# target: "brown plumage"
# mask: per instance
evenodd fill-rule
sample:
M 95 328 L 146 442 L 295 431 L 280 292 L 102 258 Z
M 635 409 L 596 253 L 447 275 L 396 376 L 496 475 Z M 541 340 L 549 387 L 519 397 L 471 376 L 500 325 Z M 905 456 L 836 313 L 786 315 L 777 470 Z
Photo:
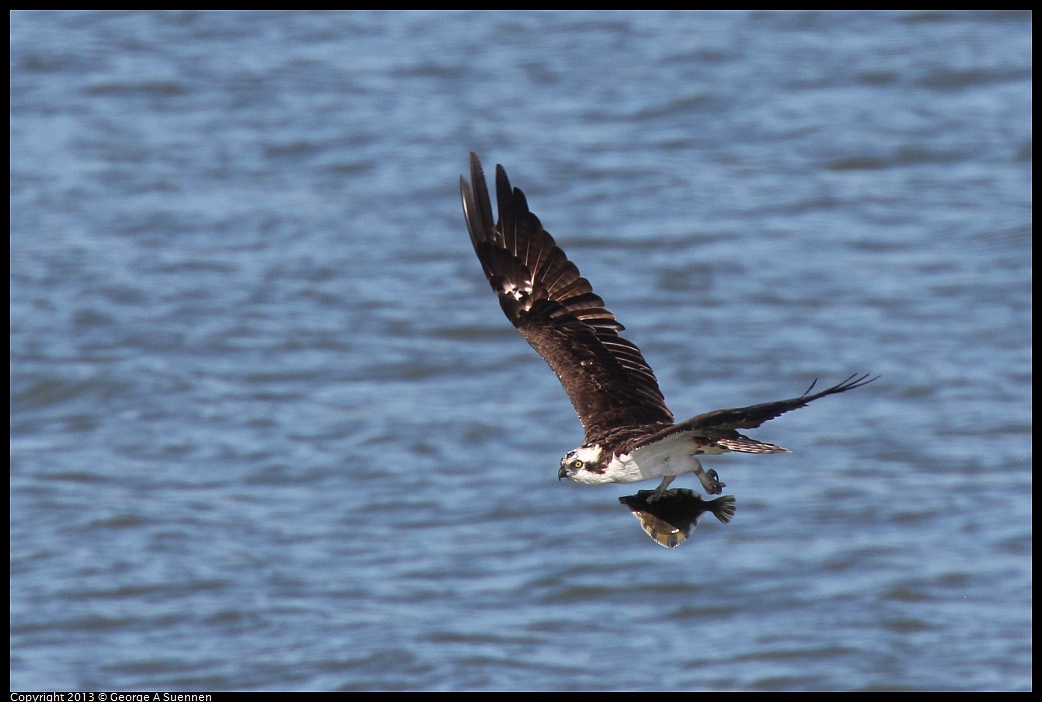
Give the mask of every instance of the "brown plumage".
M 620 426 L 673 426 L 673 420 L 652 370 L 637 347 L 617 333 L 624 329 L 565 255 L 529 208 L 522 190 L 511 187 L 503 166 L 496 168 L 496 197 L 499 210 L 499 224 L 493 220 L 492 207 L 479 158 L 471 153 L 471 175 L 474 189 L 461 175 L 461 189 L 466 220 L 476 254 L 506 316 L 558 375 L 583 425 L 587 444 L 596 443 Z
M 823 397 L 852 390 L 876 379 L 854 375 L 813 395 L 814 382 L 802 396 L 744 407 L 711 411 L 676 424 L 651 369 L 636 346 L 618 334 L 624 329 L 531 211 L 521 190 L 512 188 L 503 166 L 496 166 L 497 222 L 478 156 L 470 154 L 471 183 L 462 175 L 460 181 L 464 213 L 474 250 L 506 316 L 557 374 L 585 429 L 585 444 L 564 455 L 558 475 L 583 484 L 627 483 L 662 477 L 656 491 L 621 498 L 641 519 L 646 530 L 654 519 L 685 535 L 707 509 L 726 522 L 735 509 L 731 496 L 707 503 L 666 487 L 678 474 L 695 473 L 708 494 L 719 494 L 724 486 L 714 470 L 704 471 L 697 457 L 733 451 L 748 453 L 780 453 L 788 450 L 744 435 L 737 430 L 755 428 L 767 421 Z M 657 527 L 647 532 L 661 544 L 675 546 L 684 538 L 655 536 L 664 532 Z M 647 508 L 669 495 L 669 507 Z

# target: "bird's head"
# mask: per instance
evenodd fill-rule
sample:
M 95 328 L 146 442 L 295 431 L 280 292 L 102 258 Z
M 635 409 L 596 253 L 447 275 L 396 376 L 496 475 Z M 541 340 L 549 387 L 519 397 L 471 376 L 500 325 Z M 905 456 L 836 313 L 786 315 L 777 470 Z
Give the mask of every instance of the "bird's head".
M 585 484 L 600 484 L 606 482 L 604 475 L 605 468 L 604 451 L 598 444 L 590 446 L 584 446 L 570 451 L 561 459 L 560 468 L 558 472 L 559 479 L 566 478 L 574 482 Z

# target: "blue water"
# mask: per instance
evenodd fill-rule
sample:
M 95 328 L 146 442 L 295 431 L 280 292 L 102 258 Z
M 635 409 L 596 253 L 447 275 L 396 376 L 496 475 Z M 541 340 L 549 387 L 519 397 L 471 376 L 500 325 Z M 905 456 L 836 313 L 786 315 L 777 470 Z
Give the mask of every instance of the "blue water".
M 11 604 L 11 689 L 301 689 L 1026 690 L 1032 688 L 1032 15 L 1023 13 L 18 13 L 11 13 Z M 875 384 L 787 415 L 753 433 L 793 454 L 710 458 L 739 505 L 729 526 L 707 519 L 680 549 L 660 549 L 616 499 L 638 486 L 585 487 L 556 480 L 558 458 L 583 437 L 556 378 L 503 317 L 471 251 L 457 190 L 470 150 L 501 164 L 648 358 L 677 417 L 796 395 L 815 377 L 833 383 L 856 371 L 883 375 Z

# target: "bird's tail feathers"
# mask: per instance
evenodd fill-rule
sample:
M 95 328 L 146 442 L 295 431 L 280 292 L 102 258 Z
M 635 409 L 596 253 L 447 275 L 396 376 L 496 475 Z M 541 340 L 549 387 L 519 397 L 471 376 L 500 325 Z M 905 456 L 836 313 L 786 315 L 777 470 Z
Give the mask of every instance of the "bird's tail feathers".
M 737 452 L 765 454 L 774 453 L 786 453 L 791 451 L 782 447 L 753 439 L 744 435 L 737 434 L 737 437 L 715 439 L 715 442 L 731 451 Z

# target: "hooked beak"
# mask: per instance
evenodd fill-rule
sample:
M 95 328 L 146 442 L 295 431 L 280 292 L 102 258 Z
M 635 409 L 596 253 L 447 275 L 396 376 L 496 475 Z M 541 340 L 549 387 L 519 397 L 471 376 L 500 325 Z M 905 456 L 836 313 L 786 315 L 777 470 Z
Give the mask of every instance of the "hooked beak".
M 566 468 L 563 466 L 559 469 L 558 473 L 559 481 L 567 476 L 567 472 Z

